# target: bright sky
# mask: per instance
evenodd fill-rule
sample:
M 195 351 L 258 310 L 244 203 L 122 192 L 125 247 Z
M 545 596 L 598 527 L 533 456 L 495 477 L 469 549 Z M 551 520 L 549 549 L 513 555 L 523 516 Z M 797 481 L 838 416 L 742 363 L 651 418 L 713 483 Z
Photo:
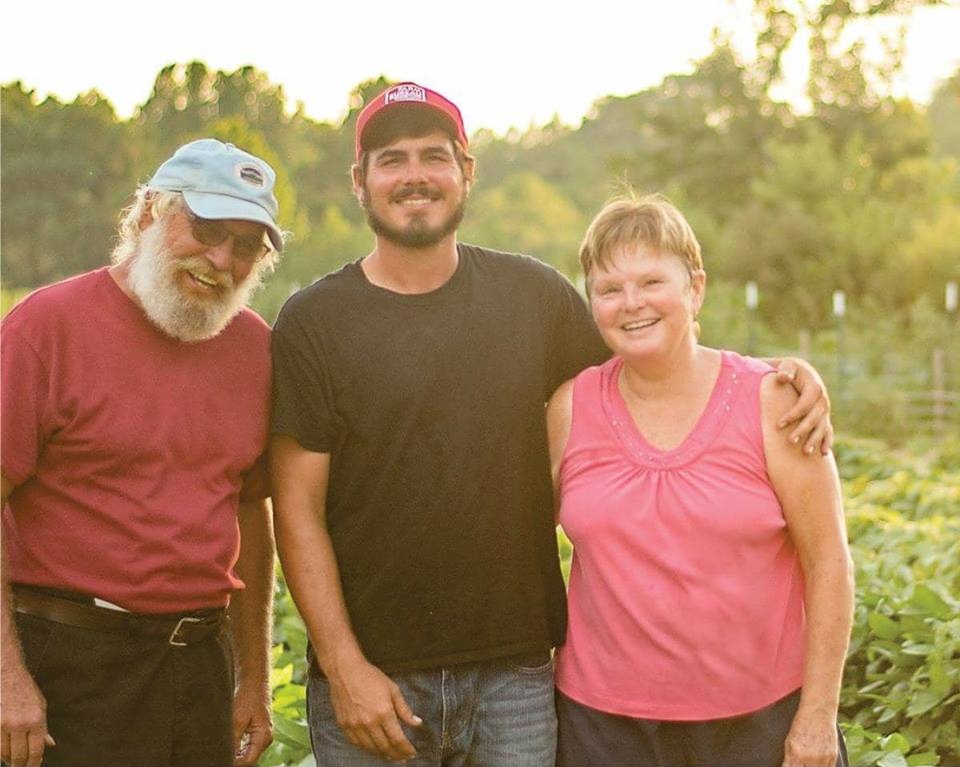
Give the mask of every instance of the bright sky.
M 116 0 L 17 0 L 5 3 L 0 16 L 4 29 L 0 51 L 0 83 L 22 80 L 25 87 L 66 100 L 94 87 L 104 94 L 124 119 L 148 97 L 156 75 L 164 65 L 200 59 L 213 69 L 232 70 L 251 63 L 283 87 L 292 105 L 302 100 L 307 114 L 315 119 L 338 121 L 346 112 L 348 93 L 359 83 L 383 74 L 394 80 L 412 79 L 442 92 L 461 106 L 469 133 L 483 126 L 498 131 L 544 123 L 557 113 L 565 123 L 578 124 L 595 100 L 606 95 L 627 95 L 659 83 L 666 74 L 690 71 L 692 61 L 711 51 L 710 34 L 714 26 L 732 32 L 739 49 L 748 55 L 752 37 L 749 0 L 589 0 L 569 5 L 558 0 L 489 0 L 467 3 L 432 0 L 349 0 L 341 3 L 274 1 L 171 0 L 142 4 Z M 960 4 L 919 10 L 911 17 L 904 70 L 896 85 L 898 93 L 926 102 L 937 84 L 960 66 Z M 798 44 L 787 62 L 803 73 L 802 47 Z M 802 73 L 790 92 L 799 95 Z

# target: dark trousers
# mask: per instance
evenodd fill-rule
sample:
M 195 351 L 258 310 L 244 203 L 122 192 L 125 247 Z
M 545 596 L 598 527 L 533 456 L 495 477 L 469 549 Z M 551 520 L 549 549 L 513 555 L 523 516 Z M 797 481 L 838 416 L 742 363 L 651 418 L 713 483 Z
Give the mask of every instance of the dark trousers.
M 801 696 L 798 690 L 761 710 L 737 717 L 699 722 L 675 722 L 641 719 L 610 714 L 582 705 L 557 692 L 558 739 L 557 767 L 589 767 L 593 765 L 608 767 L 781 767 L 784 755 L 784 744 Z M 848 763 L 844 741 L 838 730 L 839 748 L 837 767 L 847 767 Z
M 17 613 L 16 622 L 27 667 L 47 701 L 47 729 L 58 745 L 45 749 L 43 765 L 146 767 L 164 765 L 227 766 L 233 763 L 232 722 L 233 675 L 230 649 L 224 632 L 188 646 L 176 647 L 161 639 L 107 633 L 69 626 Z

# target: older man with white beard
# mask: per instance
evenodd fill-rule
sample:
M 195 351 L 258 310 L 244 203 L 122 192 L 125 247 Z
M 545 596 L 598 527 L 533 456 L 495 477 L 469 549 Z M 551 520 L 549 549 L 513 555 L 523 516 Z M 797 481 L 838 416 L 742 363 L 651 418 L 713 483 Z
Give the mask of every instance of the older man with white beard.
M 10 765 L 252 765 L 271 740 L 268 649 L 273 552 L 263 459 L 267 431 L 270 376 L 269 327 L 244 304 L 284 244 L 276 221 L 275 174 L 266 162 L 229 144 L 206 138 L 181 147 L 139 191 L 123 218 L 113 265 L 35 291 L 8 314 L 2 325 L 2 691 L 0 738 L 3 759 Z

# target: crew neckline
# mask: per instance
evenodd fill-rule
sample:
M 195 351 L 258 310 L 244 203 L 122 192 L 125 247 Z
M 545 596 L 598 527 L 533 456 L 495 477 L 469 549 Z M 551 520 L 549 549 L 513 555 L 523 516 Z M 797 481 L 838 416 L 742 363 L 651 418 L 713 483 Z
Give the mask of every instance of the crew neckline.
M 458 242 L 456 245 L 458 258 L 456 269 L 446 281 L 432 290 L 421 293 L 403 293 L 373 283 L 366 274 L 362 265 L 363 257 L 353 262 L 357 278 L 365 288 L 396 301 L 412 303 L 432 301 L 437 299 L 456 289 L 461 281 L 465 268 L 465 250 L 462 243 Z

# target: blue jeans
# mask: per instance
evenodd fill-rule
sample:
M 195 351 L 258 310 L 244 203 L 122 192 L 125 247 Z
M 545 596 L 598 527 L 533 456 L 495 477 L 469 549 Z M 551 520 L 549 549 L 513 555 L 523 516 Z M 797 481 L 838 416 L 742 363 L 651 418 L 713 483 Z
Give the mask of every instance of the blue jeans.
M 390 674 L 412 710 L 424 721 L 419 727 L 401 726 L 418 754 L 405 764 L 414 766 L 507 765 L 511 767 L 552 767 L 555 759 L 556 731 L 553 685 L 553 662 L 542 657 L 514 657 L 433 669 Z M 312 675 L 308 683 L 307 702 L 312 747 L 319 767 L 353 767 L 396 764 L 351 745 L 335 721 L 328 680 Z

